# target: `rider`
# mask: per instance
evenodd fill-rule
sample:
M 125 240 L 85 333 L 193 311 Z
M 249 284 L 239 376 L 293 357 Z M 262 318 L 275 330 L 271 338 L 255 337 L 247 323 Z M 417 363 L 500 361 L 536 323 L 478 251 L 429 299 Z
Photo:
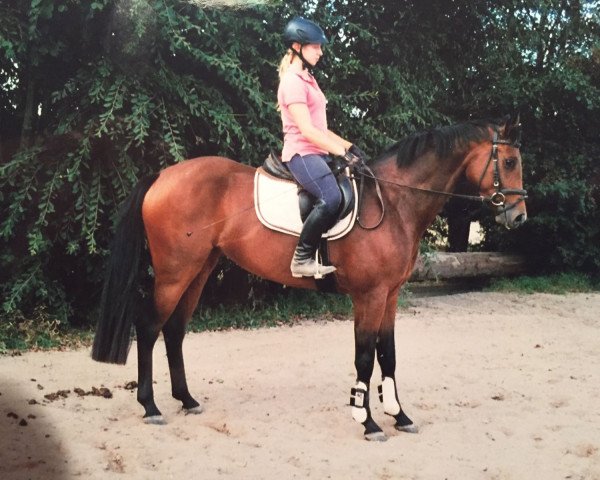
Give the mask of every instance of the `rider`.
M 305 220 L 290 268 L 293 277 L 314 276 L 318 273 L 324 275 L 336 270 L 335 266 L 324 266 L 317 263 L 315 253 L 322 235 L 335 223 L 342 196 L 329 164 L 331 160 L 328 154 L 343 156 L 351 165 L 365 160 L 365 154 L 357 147 L 328 129 L 326 114 L 326 99 L 311 72 L 323 54 L 321 45 L 329 43 L 323 31 L 316 23 L 298 16 L 286 25 L 283 36 L 288 50 L 280 63 L 279 74 L 278 103 L 281 114 L 284 137 L 282 157 L 297 182 L 317 199 L 312 211 Z

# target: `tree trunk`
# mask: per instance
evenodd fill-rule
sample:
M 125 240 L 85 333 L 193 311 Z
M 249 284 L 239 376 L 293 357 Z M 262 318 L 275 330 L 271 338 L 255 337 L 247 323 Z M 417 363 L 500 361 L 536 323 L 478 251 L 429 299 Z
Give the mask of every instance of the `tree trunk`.
M 440 280 L 481 277 L 495 277 L 510 276 L 526 273 L 526 260 L 521 256 L 496 252 L 476 252 L 454 253 L 439 252 L 425 258 L 419 256 L 415 265 L 410 281 Z
M 35 82 L 31 73 L 32 68 L 29 64 L 27 67 L 26 84 L 26 90 L 24 111 L 21 135 L 21 149 L 30 147 L 33 142 L 33 126 L 35 111 Z

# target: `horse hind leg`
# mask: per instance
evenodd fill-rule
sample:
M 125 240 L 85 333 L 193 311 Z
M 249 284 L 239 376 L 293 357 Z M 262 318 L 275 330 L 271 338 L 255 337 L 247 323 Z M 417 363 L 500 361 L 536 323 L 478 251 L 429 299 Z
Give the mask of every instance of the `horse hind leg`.
M 155 283 L 154 296 L 155 309 L 149 309 L 153 312 L 141 319 L 136 324 L 138 363 L 138 383 L 137 400 L 143 407 L 145 411 L 143 419 L 145 423 L 161 425 L 166 423 L 154 400 L 153 381 L 153 349 L 162 328 L 175 309 L 185 287 L 173 288 L 176 286 L 171 286 L 168 291 L 168 295 L 165 295 L 164 289 Z M 153 301 L 149 298 L 148 303 Z
M 189 413 L 202 413 L 202 407 L 191 395 L 188 388 L 185 371 L 182 346 L 187 320 L 182 310 L 178 307 L 174 314 L 165 325 L 162 330 L 165 343 L 170 374 L 173 398 L 182 402 L 183 409 Z
M 169 283 L 161 281 L 159 274 L 155 279 L 154 298 L 154 308 L 150 309 L 152 313 L 146 316 L 136 324 L 138 359 L 138 387 L 137 400 L 145 409 L 144 422 L 154 424 L 162 424 L 166 423 L 154 400 L 153 383 L 153 365 L 152 352 L 157 339 L 162 329 L 165 338 L 172 382 L 172 391 L 179 397 L 185 400 L 184 406 L 191 410 L 198 406 L 196 402 L 189 394 L 185 395 L 187 388 L 181 348 L 185 327 L 196 305 L 202 289 L 219 256 L 218 252 L 209 254 L 202 270 L 199 274 L 181 272 L 176 283 Z
M 162 329 L 165 342 L 170 374 L 173 398 L 182 402 L 182 407 L 186 413 L 198 414 L 203 411 L 202 407 L 190 394 L 187 383 L 182 349 L 182 345 L 185 334 L 185 329 L 198 303 L 203 288 L 219 257 L 219 253 L 215 251 L 208 258 L 202 270 L 190 285 L 182 297 L 174 313 Z
M 153 363 L 152 354 L 154 346 L 159 334 L 160 329 L 155 322 L 140 322 L 136 324 L 138 364 L 138 381 L 137 400 L 143 407 L 145 411 L 144 418 L 145 423 L 158 424 L 164 424 L 165 422 L 160 411 L 156 405 L 154 399 L 153 384 Z

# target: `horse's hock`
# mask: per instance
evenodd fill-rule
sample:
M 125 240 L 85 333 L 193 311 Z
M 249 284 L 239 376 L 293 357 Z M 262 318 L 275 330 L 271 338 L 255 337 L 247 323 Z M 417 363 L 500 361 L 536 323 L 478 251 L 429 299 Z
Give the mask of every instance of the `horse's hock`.
M 526 262 L 522 256 L 497 252 L 440 252 L 428 255 L 419 255 L 409 281 L 447 280 L 475 278 L 479 277 L 484 278 L 495 277 L 512 276 L 526 273 Z

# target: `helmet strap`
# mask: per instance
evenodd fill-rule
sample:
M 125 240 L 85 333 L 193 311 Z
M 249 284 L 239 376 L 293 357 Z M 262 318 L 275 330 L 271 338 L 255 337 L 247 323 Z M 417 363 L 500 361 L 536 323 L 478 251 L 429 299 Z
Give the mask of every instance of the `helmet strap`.
M 303 67 L 309 71 L 311 74 L 314 67 L 314 66 L 309 63 L 304 57 L 302 54 L 302 48 L 303 46 L 301 44 L 300 51 L 295 50 L 294 48 L 290 46 L 290 48 L 294 54 L 296 54 L 301 60 L 303 64 Z

